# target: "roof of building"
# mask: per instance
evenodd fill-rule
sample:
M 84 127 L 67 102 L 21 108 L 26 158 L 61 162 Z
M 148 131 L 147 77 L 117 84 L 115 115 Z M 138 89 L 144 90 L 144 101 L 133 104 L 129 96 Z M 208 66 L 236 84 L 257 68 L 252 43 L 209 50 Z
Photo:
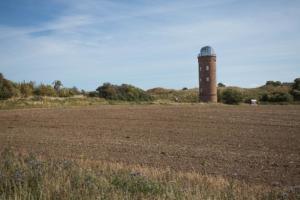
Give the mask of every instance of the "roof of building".
M 216 54 L 214 50 L 211 46 L 204 46 L 206 47 L 202 47 L 200 51 L 200 54 L 198 55 L 199 57 L 202 56 L 216 56 Z

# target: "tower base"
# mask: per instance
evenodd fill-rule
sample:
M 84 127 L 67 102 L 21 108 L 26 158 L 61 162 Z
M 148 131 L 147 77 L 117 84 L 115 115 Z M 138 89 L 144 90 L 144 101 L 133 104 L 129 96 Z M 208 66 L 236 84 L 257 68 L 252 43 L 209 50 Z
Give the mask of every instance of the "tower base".
M 200 102 L 215 103 L 217 103 L 217 95 L 207 95 L 205 96 L 200 96 L 199 99 Z

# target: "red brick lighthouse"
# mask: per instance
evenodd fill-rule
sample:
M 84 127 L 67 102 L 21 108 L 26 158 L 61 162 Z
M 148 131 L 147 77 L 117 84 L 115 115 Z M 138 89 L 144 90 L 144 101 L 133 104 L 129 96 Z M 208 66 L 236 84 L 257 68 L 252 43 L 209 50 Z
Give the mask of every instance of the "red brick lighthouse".
M 204 46 L 206 47 L 201 48 L 200 54 L 198 55 L 199 73 L 199 101 L 216 103 L 217 101 L 217 96 L 216 75 L 216 56 L 215 52 L 212 47 L 208 46 Z

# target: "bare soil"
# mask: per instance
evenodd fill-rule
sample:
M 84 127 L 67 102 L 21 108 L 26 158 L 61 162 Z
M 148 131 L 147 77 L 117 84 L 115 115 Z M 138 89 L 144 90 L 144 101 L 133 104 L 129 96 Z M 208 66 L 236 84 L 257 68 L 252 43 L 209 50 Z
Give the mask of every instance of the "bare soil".
M 230 178 L 238 179 L 246 182 L 282 186 L 300 185 L 300 106 L 244 106 L 206 105 L 105 105 L 92 107 L 70 108 L 0 110 L 0 150 L 6 147 L 13 147 L 21 151 L 30 151 L 38 154 L 62 158 L 101 160 L 131 164 L 139 164 L 153 167 L 164 168 L 168 167 L 175 170 L 186 171 L 196 171 L 204 174 L 219 175 Z

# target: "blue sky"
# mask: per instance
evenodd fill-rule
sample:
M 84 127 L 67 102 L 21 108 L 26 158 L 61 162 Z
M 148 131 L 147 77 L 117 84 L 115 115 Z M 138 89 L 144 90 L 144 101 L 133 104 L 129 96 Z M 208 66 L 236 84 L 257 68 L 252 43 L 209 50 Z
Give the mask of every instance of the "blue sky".
M 117 84 L 126 83 L 132 84 L 145 89 L 156 87 L 177 88 L 188 87 L 197 87 L 198 81 L 197 55 L 202 46 L 209 45 L 213 47 L 217 54 L 217 80 L 226 84 L 245 87 L 253 87 L 264 84 L 268 80 L 291 81 L 300 75 L 300 0 L 277 0 L 269 1 L 254 0 L 250 1 L 236 0 L 218 0 L 214 1 L 190 0 L 143 0 L 17 0 L 0 0 L 0 71 L 9 79 L 16 81 L 26 81 L 33 80 L 39 83 L 51 83 L 55 80 L 61 80 L 66 87 L 76 86 L 82 89 L 93 90 L 102 83 L 109 82 Z

